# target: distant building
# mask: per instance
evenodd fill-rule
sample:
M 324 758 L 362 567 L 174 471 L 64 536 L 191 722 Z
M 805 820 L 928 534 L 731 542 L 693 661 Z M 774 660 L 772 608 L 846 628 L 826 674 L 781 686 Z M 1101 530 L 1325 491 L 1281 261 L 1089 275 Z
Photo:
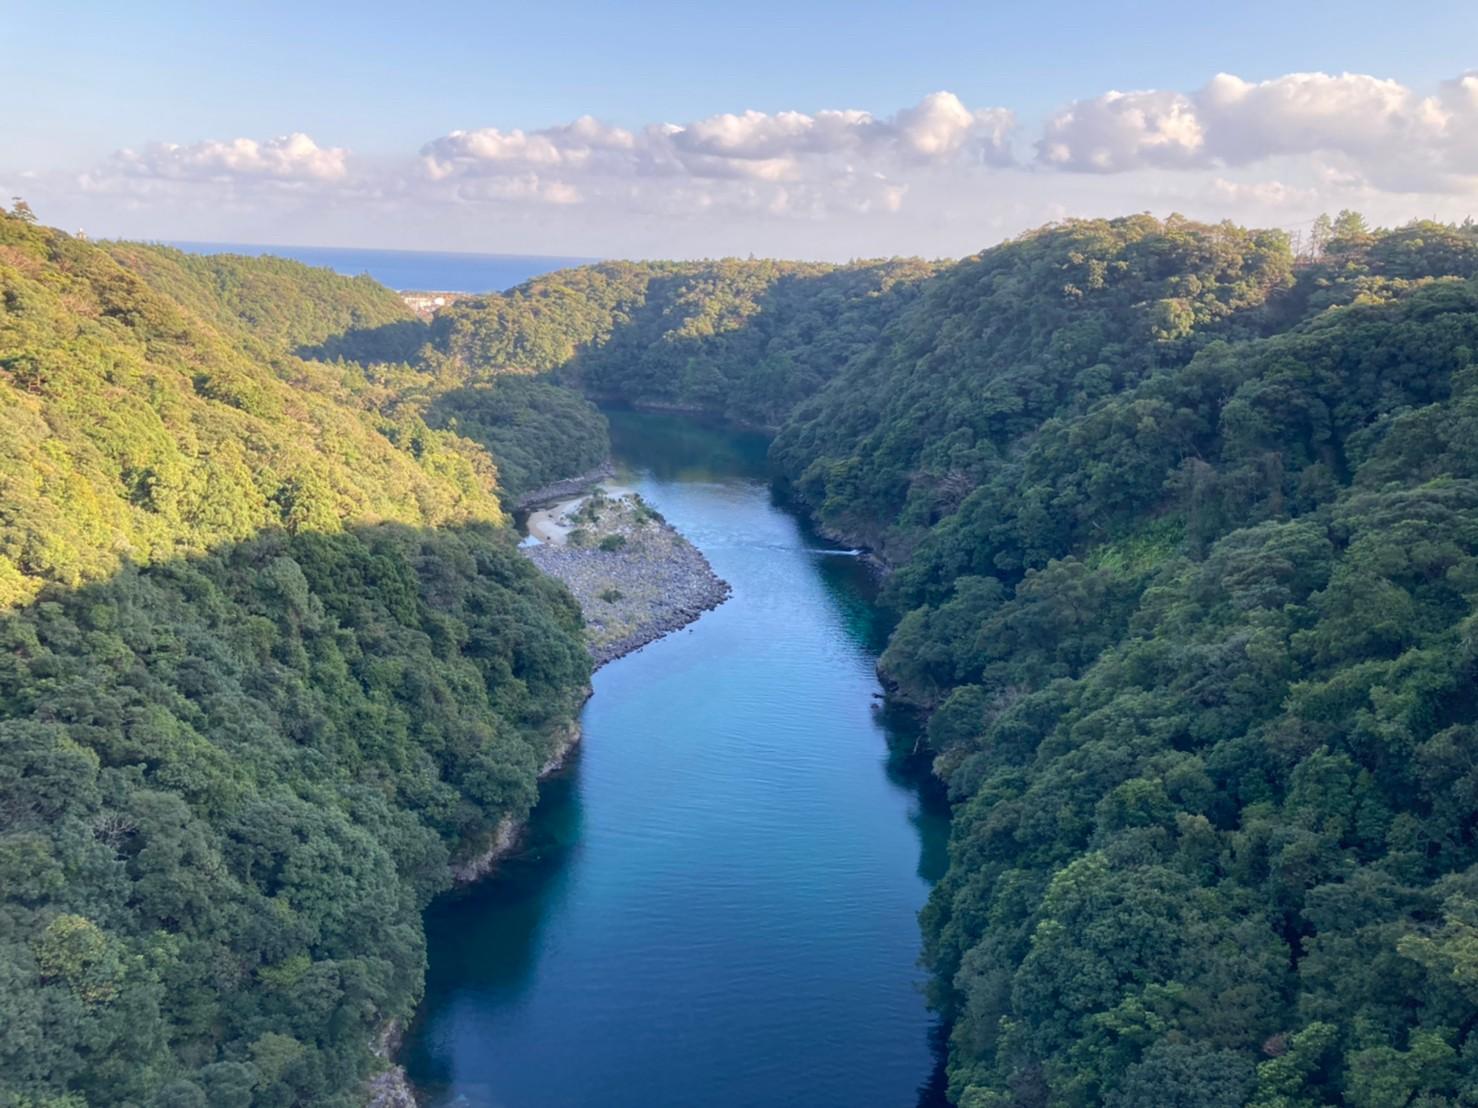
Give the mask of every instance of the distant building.
M 430 318 L 441 308 L 464 298 L 466 294 L 442 292 L 414 292 L 408 291 L 401 294 L 403 302 L 414 312 L 423 318 Z

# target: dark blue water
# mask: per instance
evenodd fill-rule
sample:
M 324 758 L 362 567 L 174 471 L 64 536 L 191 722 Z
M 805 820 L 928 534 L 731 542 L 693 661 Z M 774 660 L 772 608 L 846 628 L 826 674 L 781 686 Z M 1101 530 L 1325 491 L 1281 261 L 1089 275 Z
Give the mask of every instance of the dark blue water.
M 251 256 L 272 255 L 332 269 L 346 277 L 366 273 L 391 289 L 477 293 L 504 291 L 535 276 L 563 268 L 591 263 L 593 258 L 460 253 L 214 243 L 171 242 L 167 245 L 192 253 L 237 253 Z
M 919 791 L 909 736 L 877 713 L 874 664 L 879 632 L 868 573 L 858 559 L 832 553 L 773 499 L 759 476 L 764 442 L 703 431 L 668 418 L 614 415 L 615 450 L 642 494 L 706 553 L 735 595 L 695 625 L 601 669 L 583 716 L 584 742 L 572 767 L 547 784 L 530 829 L 531 849 L 478 888 L 439 901 L 428 915 L 430 962 L 426 1001 L 401 1056 L 429 1104 L 619 1108 L 904 1105 L 931 1103 L 931 1021 L 920 994 L 918 911 L 944 862 L 945 815 Z

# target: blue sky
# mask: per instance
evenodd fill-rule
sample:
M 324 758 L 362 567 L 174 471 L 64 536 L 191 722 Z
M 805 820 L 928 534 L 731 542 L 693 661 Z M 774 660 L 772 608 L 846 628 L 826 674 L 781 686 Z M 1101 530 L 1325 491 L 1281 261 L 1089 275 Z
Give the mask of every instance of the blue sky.
M 31 4 L 0 17 L 0 70 L 22 95 L 0 122 L 0 185 L 34 195 L 42 216 L 112 234 L 589 253 L 807 252 L 826 256 L 899 251 L 963 253 L 1050 217 L 1166 208 L 1294 225 L 1323 204 L 1360 203 L 1382 218 L 1475 211 L 1463 76 L 1478 69 L 1478 6 L 1470 2 L 1219 4 L 772 3 L 220 4 Z M 853 127 L 823 152 L 815 125 L 800 146 L 757 145 L 731 128 L 699 151 L 694 123 L 748 111 L 751 130 L 793 112 L 814 120 L 826 108 L 866 113 L 880 127 Z M 577 167 L 568 136 L 511 151 L 500 137 L 548 132 L 586 116 L 636 139 L 642 157 L 617 166 L 603 138 Z M 924 151 L 904 114 L 943 89 L 968 113 L 1009 112 L 1009 136 L 994 116 Z M 335 157 L 235 155 L 201 144 L 266 143 L 299 134 Z M 1271 84 L 1304 72 L 1394 81 L 1408 101 L 1351 86 Z M 1266 95 L 1238 95 L 1239 118 L 1204 90 L 1218 73 L 1233 74 Z M 439 168 L 416 167 L 430 145 L 462 131 L 500 140 L 443 148 Z M 687 129 L 676 150 L 652 151 L 643 135 L 665 123 Z M 1352 118 L 1403 139 L 1384 150 L 1347 131 Z M 1387 164 L 1414 144 L 1418 171 L 1398 181 Z M 1304 113 L 1281 127 L 1262 126 L 1279 103 Z M 1124 135 L 1126 112 L 1141 123 L 1147 106 L 1153 118 L 1138 137 Z M 1144 103 L 1103 100 L 1111 91 L 1156 93 Z M 1045 127 L 1071 139 L 1044 153 Z

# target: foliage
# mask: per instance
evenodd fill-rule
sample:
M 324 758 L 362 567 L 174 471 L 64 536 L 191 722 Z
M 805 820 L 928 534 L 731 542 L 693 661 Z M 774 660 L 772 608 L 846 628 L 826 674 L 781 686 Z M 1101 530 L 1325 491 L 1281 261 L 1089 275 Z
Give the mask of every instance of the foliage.
M 106 247 L 112 257 L 158 291 L 217 325 L 238 325 L 265 342 L 283 350 L 312 349 L 351 332 L 379 329 L 425 332 L 425 328 L 397 294 L 365 275 L 347 279 L 326 268 L 313 267 L 281 257 L 222 254 L 192 254 L 159 245 L 112 243 Z
M 694 263 L 605 263 L 539 277 L 505 295 L 461 300 L 438 313 L 431 330 L 435 355 L 474 377 L 503 371 L 549 372 L 595 396 L 615 401 L 720 414 L 737 423 L 777 426 L 797 401 L 813 392 L 855 354 L 866 349 L 933 267 L 915 259 L 856 263 L 846 266 L 729 259 Z
M 1 1069 L 18 1095 L 190 1103 L 335 1103 L 367 1066 L 366 1030 L 409 1007 L 419 983 L 418 907 L 442 879 L 445 859 L 527 805 L 543 742 L 585 680 L 569 600 L 526 575 L 499 534 L 486 445 L 518 488 L 570 474 L 604 451 L 604 425 L 565 387 L 780 428 L 770 455 L 783 485 L 829 530 L 874 547 L 895 565 L 883 595 L 899 619 L 879 667 L 892 695 L 928 713 L 927 738 L 955 805 L 950 866 L 923 915 L 933 1002 L 951 1019 L 950 1095 L 960 1105 L 1448 1105 L 1478 1100 L 1478 774 L 1478 233 L 1424 222 L 1382 232 L 1343 212 L 1297 263 L 1282 234 L 1143 217 L 1053 225 L 957 264 L 615 263 L 568 271 L 441 312 L 421 341 L 401 320 L 336 320 L 342 331 L 206 304 L 207 286 L 142 265 L 152 289 L 104 253 L 9 217 L 0 222 L 0 589 L 9 605 L 0 681 L 9 792 L 2 792 L 6 1023 L 25 1032 Z
M 787 313 L 832 281 L 876 281 L 871 268 L 795 274 L 760 289 L 765 263 L 722 263 L 710 276 L 680 267 L 605 266 L 555 276 L 447 319 L 435 340 L 444 357 L 545 370 L 603 396 L 719 412 L 736 421 L 781 425 L 770 455 L 782 483 L 828 530 L 874 547 L 895 565 L 884 596 L 900 618 L 879 667 L 891 693 L 928 713 L 928 740 L 955 804 L 950 867 L 923 916 L 934 1001 L 951 1020 L 950 1095 L 960 1105 L 1446 1105 L 1477 1099 L 1478 825 L 1473 765 L 1478 729 L 1478 233 L 1424 222 L 1384 232 L 1345 212 L 1321 229 L 1313 255 L 1296 262 L 1283 234 L 1144 217 L 1058 224 L 824 314 Z M 785 355 L 761 369 L 769 343 Z
M 606 420 L 580 394 L 535 377 L 503 373 L 484 383 L 437 393 L 425 408 L 425 421 L 483 445 L 497 461 L 501 487 L 509 494 L 517 495 L 591 469 L 603 462 L 610 451 Z
M 249 259 L 196 263 L 151 248 L 97 247 L 0 215 L 0 1028 L 0 1104 L 350 1105 L 361 1102 L 375 1036 L 388 1018 L 408 1018 L 421 991 L 425 957 L 421 909 L 448 880 L 448 859 L 482 848 L 502 820 L 528 812 L 538 772 L 587 687 L 589 665 L 573 600 L 514 551 L 486 452 L 452 432 L 429 429 L 386 381 L 355 367 L 305 363 L 287 349 L 354 318 L 362 283 Z M 297 281 L 323 294 L 305 314 L 255 315 L 248 300 L 271 304 Z
M 1478 852 L 1471 762 L 1478 745 L 1478 364 L 1478 283 L 1472 230 L 1421 225 L 1380 233 L 1343 218 L 1320 261 L 1291 271 L 1276 242 L 1244 232 L 1133 220 L 1047 229 L 941 274 L 867 356 L 798 408 L 771 455 L 827 526 L 876 540 L 899 561 L 885 594 L 902 615 L 880 667 L 892 693 L 930 712 L 928 736 L 955 803 L 950 866 L 923 916 L 935 1001 L 951 1019 L 950 1094 L 961 1105 L 1461 1104 L 1478 1094 L 1472 1042 L 1478 999 L 1470 978 Z M 1161 334 L 1163 290 L 1196 288 L 1179 333 Z M 1103 260 L 1106 285 L 1080 297 L 1059 282 Z M 1062 345 L 1092 332 L 1092 342 L 1067 358 Z
M 501 518 L 492 490 L 493 471 L 483 451 L 454 435 L 429 429 L 412 412 L 388 417 L 351 394 L 337 369 L 278 354 L 257 356 L 250 333 L 213 323 L 150 287 L 103 250 L 57 233 L 5 217 L 0 228 L 0 606 L 28 600 L 48 581 L 69 586 L 108 575 L 128 560 L 149 562 L 201 551 L 216 542 L 242 540 L 265 528 L 336 529 L 347 518 L 436 525 Z
M 1051 417 L 1087 411 L 1100 401 L 1183 361 L 1214 338 L 1242 338 L 1260 334 L 1267 324 L 1269 299 L 1290 285 L 1292 257 L 1283 235 L 1140 216 L 1114 221 L 1080 221 L 1043 229 L 959 263 L 932 280 L 875 345 L 797 409 L 777 439 L 771 455 L 780 471 L 829 529 L 851 532 L 901 562 L 926 529 L 957 508 L 987 471 L 1009 457 L 1012 447 Z

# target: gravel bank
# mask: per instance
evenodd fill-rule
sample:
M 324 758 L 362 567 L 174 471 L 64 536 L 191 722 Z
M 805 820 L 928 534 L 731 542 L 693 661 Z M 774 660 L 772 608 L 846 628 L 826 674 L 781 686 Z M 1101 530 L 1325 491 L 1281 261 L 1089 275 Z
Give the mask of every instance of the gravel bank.
M 598 666 L 631 652 L 690 623 L 728 598 L 732 588 L 715 574 L 704 556 L 634 493 L 611 499 L 598 492 L 567 507 L 560 522 L 569 528 L 559 541 L 524 547 L 523 551 L 542 571 L 563 581 L 577 600 L 585 617 L 588 649 Z

